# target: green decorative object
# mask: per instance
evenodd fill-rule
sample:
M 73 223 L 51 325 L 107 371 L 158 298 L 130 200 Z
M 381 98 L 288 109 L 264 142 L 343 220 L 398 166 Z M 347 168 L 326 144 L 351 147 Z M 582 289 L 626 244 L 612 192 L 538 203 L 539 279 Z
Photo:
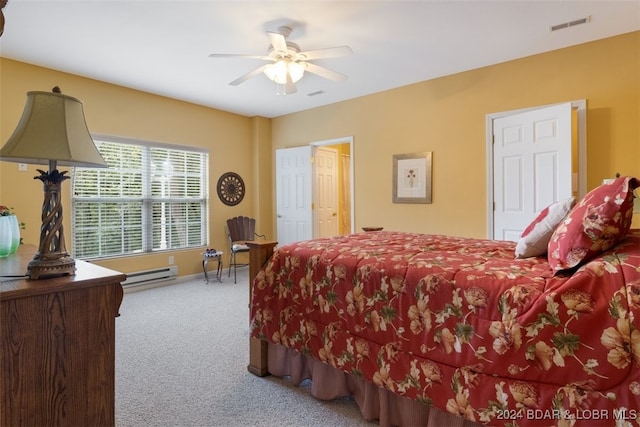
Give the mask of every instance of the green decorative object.
M 16 252 L 20 243 L 20 229 L 19 224 L 15 215 L 11 214 L 12 215 L 0 215 L 0 257 L 5 257 Z

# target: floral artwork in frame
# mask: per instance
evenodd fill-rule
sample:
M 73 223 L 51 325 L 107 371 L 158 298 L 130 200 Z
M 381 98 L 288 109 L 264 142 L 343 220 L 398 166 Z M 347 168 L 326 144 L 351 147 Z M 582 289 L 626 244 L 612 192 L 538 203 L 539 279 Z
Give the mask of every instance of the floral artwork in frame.
M 422 153 L 401 154 L 393 155 L 393 203 L 404 203 L 427 204 L 432 203 L 431 192 L 432 152 L 420 152 Z

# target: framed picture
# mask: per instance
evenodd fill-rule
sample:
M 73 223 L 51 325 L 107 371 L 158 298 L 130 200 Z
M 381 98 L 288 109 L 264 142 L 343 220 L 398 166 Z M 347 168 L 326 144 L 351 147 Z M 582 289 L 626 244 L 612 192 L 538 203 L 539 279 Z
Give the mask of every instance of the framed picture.
M 393 203 L 404 203 L 427 204 L 432 202 L 431 194 L 432 192 L 431 177 L 432 167 L 432 152 L 424 152 L 420 153 L 402 154 L 393 155 Z

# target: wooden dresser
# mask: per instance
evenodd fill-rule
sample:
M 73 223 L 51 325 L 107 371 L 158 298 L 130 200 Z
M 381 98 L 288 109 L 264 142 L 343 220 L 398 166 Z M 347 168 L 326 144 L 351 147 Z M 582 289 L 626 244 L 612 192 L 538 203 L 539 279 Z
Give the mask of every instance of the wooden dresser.
M 23 246 L 16 254 L 0 259 L 0 426 L 113 426 L 115 422 L 115 321 L 123 296 L 121 283 L 127 275 L 82 261 L 76 261 L 76 275 L 36 280 L 14 277 L 24 275 L 28 263 L 33 257 L 36 247 Z

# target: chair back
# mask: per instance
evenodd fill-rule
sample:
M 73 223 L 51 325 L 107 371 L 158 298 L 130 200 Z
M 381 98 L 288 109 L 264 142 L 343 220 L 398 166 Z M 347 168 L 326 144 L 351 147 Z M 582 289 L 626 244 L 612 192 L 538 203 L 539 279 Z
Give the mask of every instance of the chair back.
M 231 242 L 253 241 L 255 238 L 255 219 L 243 216 L 236 216 L 238 217 L 231 218 L 227 220 L 227 225 L 229 234 L 229 238 Z

